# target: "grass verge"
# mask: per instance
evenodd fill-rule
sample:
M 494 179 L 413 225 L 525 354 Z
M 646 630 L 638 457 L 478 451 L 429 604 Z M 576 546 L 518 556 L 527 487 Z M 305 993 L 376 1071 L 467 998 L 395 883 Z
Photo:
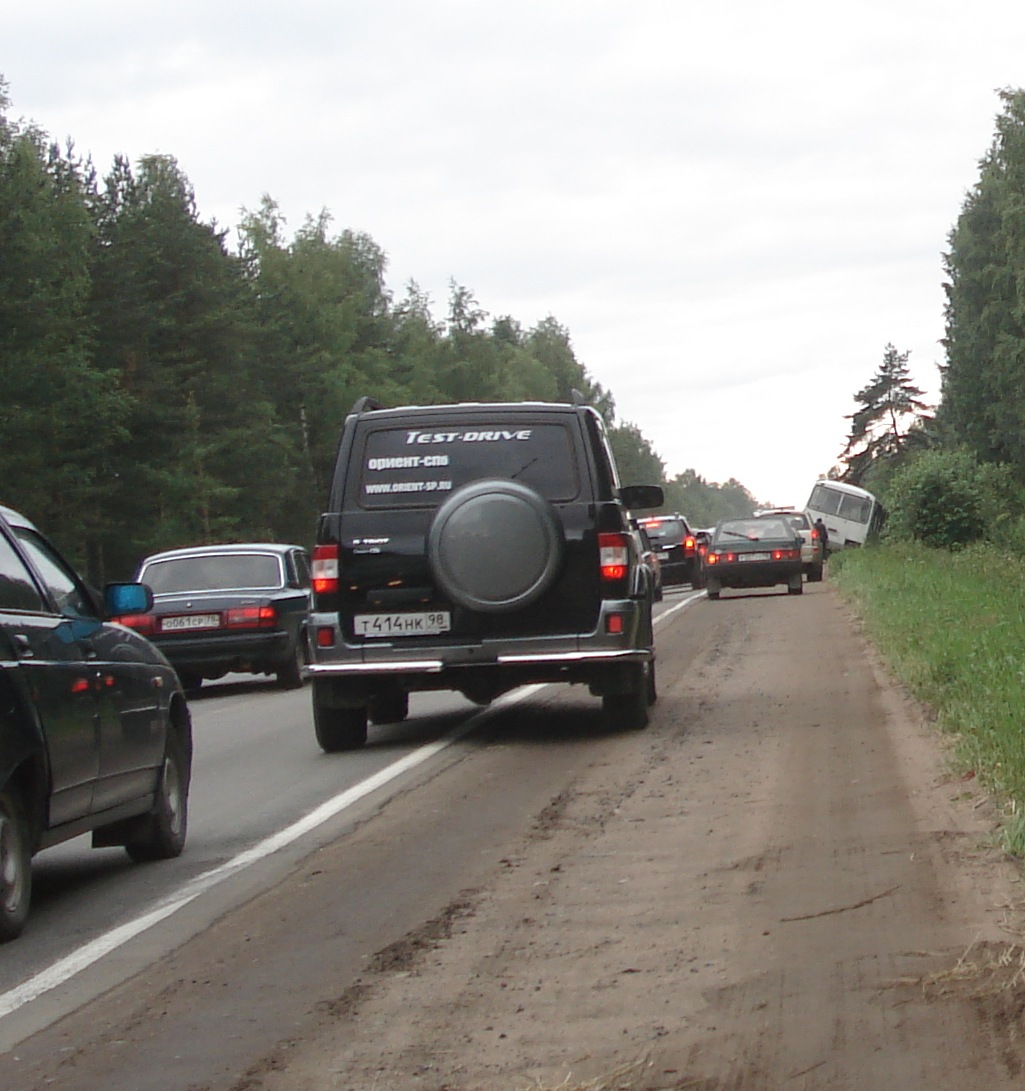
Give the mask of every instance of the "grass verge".
M 895 674 L 917 698 L 934 710 L 940 727 L 956 736 L 958 759 L 1005 805 L 1004 839 L 1007 850 L 1025 857 L 1025 596 L 1025 560 L 1004 554 L 988 544 L 953 553 L 913 544 L 894 544 L 852 551 L 830 561 L 830 577 L 861 618 L 868 634 Z

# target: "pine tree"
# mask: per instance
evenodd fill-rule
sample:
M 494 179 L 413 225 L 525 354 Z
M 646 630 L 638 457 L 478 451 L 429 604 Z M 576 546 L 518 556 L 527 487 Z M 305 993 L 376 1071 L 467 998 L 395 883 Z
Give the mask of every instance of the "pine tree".
M 859 408 L 847 418 L 852 422 L 846 445 L 839 458 L 847 465 L 842 479 L 854 484 L 862 483 L 870 469 L 882 462 L 901 461 L 909 450 L 927 443 L 927 434 L 923 426 L 931 418 L 928 413 L 930 407 L 922 400 L 923 391 L 912 383 L 908 366 L 909 352 L 899 353 L 892 343 L 886 346 L 882 363 L 872 380 L 854 395 Z

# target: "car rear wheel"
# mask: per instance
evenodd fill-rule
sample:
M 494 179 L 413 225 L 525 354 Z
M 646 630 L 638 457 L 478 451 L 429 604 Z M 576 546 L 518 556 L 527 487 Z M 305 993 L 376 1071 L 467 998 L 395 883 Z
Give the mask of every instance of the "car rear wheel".
M 31 898 L 31 856 L 28 825 L 23 813 L 20 798 L 12 789 L 0 791 L 0 942 L 12 941 L 21 933 L 28 914 Z
M 718 580 L 712 579 L 708 579 L 706 582 L 706 594 L 709 599 L 718 600 L 720 596 L 721 586 Z
M 334 708 L 325 706 L 315 701 L 313 706 L 315 733 L 318 744 L 327 753 L 332 753 L 356 749 L 365 745 L 367 738 L 368 710 L 366 706 Z
M 823 578 L 823 566 L 822 562 L 818 562 L 810 566 L 808 574 L 808 578 L 809 582 L 820 582 Z
M 126 840 L 125 848 L 132 861 L 142 862 L 173 858 L 181 854 L 186 841 L 188 821 L 188 795 L 189 769 L 180 739 L 172 731 L 168 738 L 154 806 L 151 812 L 140 819 L 136 830 Z
M 304 681 L 302 672 L 306 663 L 305 646 L 305 637 L 301 632 L 297 638 L 290 659 L 276 671 L 276 680 L 283 689 L 297 689 L 302 687 Z
M 788 593 L 791 595 L 799 595 L 803 593 L 803 586 L 802 577 L 799 573 L 796 577 L 791 577 L 788 583 Z

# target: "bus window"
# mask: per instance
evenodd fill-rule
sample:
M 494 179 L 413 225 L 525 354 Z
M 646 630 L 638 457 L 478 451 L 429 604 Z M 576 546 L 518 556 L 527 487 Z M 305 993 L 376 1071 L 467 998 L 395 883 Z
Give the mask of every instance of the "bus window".
M 827 514 L 836 515 L 839 509 L 840 502 L 843 497 L 841 493 L 822 484 L 817 484 L 814 488 L 810 499 L 807 505 L 808 509 Z
M 838 513 L 840 518 L 862 523 L 868 523 L 871 512 L 872 504 L 867 498 L 847 495 L 841 495 Z

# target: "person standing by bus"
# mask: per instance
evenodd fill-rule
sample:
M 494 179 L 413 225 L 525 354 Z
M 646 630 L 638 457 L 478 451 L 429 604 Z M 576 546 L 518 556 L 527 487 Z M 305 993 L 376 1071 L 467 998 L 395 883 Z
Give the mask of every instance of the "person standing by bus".
M 828 547 L 829 535 L 825 524 L 821 517 L 818 517 L 813 524 L 818 533 L 819 540 L 821 544 L 823 561 L 828 557 Z

